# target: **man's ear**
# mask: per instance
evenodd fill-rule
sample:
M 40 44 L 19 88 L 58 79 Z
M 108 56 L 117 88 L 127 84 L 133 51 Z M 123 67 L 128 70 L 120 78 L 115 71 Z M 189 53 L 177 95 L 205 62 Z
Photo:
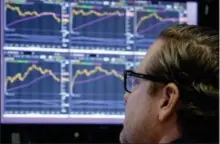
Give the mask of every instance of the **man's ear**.
M 170 83 L 166 85 L 163 89 L 162 94 L 162 98 L 160 100 L 159 116 L 159 120 L 162 121 L 163 121 L 169 117 L 174 112 L 178 102 L 179 98 L 179 90 L 177 86 L 173 83 Z

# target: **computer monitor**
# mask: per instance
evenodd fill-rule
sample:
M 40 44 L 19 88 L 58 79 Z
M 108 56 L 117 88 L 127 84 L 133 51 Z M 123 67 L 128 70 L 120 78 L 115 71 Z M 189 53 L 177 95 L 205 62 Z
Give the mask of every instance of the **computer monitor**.
M 44 123 L 95 124 L 122 124 L 124 117 L 124 106 L 123 95 L 124 91 L 123 84 L 123 71 L 126 69 L 134 69 L 145 54 L 148 48 L 157 37 L 160 32 L 169 26 L 180 23 L 197 24 L 197 2 L 172 2 L 162 1 L 157 3 L 149 1 L 128 1 L 120 0 L 116 1 L 84 0 L 73 0 L 69 1 L 65 0 L 1 0 L 1 88 L 1 122 L 18 124 L 23 123 Z

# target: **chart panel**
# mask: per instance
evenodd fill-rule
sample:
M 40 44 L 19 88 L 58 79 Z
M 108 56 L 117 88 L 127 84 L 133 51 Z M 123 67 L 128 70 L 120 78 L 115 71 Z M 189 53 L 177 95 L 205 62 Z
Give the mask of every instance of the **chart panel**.
M 170 26 L 178 23 L 178 18 L 179 16 L 177 12 L 167 12 L 164 11 L 160 12 L 150 12 L 152 13 L 146 12 L 138 12 L 137 15 L 137 19 L 136 30 L 137 34 L 142 35 L 144 35 L 148 37 L 156 38 L 160 33 L 162 31 L 168 27 Z
M 53 114 L 60 113 L 67 113 L 67 110 L 63 109 L 62 106 L 65 102 L 63 95 L 68 89 L 68 79 L 64 79 L 65 73 L 65 63 L 61 63 L 61 61 L 57 61 L 50 56 L 51 59 L 47 60 L 45 55 L 36 55 L 28 56 L 23 55 L 24 58 L 12 58 L 8 55 L 5 61 L 5 94 L 6 96 L 4 101 L 5 103 L 5 111 L 9 113 L 25 114 L 34 113 L 40 113 L 44 114 L 49 113 Z M 21 56 L 20 54 L 16 54 L 17 56 Z M 38 59 L 33 57 L 40 57 Z
M 67 18 L 65 18 L 65 14 L 67 15 L 68 11 L 63 3 L 54 3 L 45 1 L 37 1 L 31 0 L 33 1 L 28 1 L 18 2 L 20 1 L 6 2 L 5 5 L 5 42 L 10 46 L 23 46 L 53 47 L 61 47 L 63 42 L 62 43 L 63 37 L 62 32 L 65 28 L 65 27 L 69 22 Z
M 135 27 L 134 26 L 135 32 L 135 50 L 138 51 L 147 51 L 147 50 L 153 43 L 158 37 L 161 32 L 170 26 L 182 23 L 186 23 L 187 21 L 186 16 L 185 5 L 173 4 L 174 5 L 167 3 L 169 4 L 161 4 L 156 6 L 154 5 L 149 5 L 141 8 L 137 8 L 136 10 Z
M 70 112 L 73 114 L 122 114 L 124 111 L 124 104 L 123 97 L 124 93 L 123 80 L 123 73 L 125 69 L 129 69 L 133 65 L 127 61 L 126 63 L 124 58 L 110 58 L 109 56 L 105 57 L 97 58 L 92 61 L 88 62 L 84 61 L 73 62 L 72 65 L 71 91 L 71 96 L 72 96 L 70 104 L 71 108 Z M 122 61 L 118 63 L 116 59 L 121 59 Z M 115 62 L 111 62 L 111 60 L 115 60 Z
M 126 50 L 127 43 L 126 40 L 126 32 L 128 31 L 126 28 L 126 10 L 124 5 L 117 7 L 109 3 L 108 5 L 99 4 L 98 2 L 94 2 L 93 5 L 91 1 L 91 4 L 87 3 L 81 3 L 77 5 L 72 6 L 72 13 L 71 11 L 72 19 L 71 29 L 70 32 L 71 32 L 70 41 L 71 47 L 75 49 L 96 49 L 117 50 Z

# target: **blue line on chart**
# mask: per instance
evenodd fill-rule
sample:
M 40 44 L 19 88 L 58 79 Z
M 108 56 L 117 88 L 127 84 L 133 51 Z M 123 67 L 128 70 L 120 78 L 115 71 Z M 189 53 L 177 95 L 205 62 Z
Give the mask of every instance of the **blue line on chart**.
M 108 97 L 111 96 L 109 97 L 113 96 L 117 96 L 118 97 L 119 95 L 120 99 L 122 95 L 123 97 L 124 93 L 105 93 L 107 94 L 99 93 L 77 93 L 81 95 L 94 96 L 94 95 L 97 96 L 103 96 L 104 95 Z M 76 81 L 75 83 L 77 83 Z
M 97 103 L 90 102 L 88 103 L 79 103 L 71 102 L 71 104 L 78 105 L 86 105 L 84 106 L 89 105 L 95 105 L 93 104 L 102 106 L 111 105 L 116 105 L 114 106 L 120 105 L 124 105 L 124 103 L 113 103 L 109 102 L 105 101 L 107 102 Z
M 117 103 L 124 103 L 124 101 L 122 100 L 96 100 L 98 101 L 92 100 L 78 100 L 73 102 L 79 103 L 84 102 L 88 102 L 101 103 L 108 101 L 108 102 Z
M 141 47 L 143 47 L 147 49 L 148 48 L 152 45 L 150 44 L 137 44 L 139 43 L 135 44 L 136 48 Z
M 92 24 L 96 23 L 105 19 L 107 19 L 116 15 L 110 15 L 108 16 L 102 17 L 97 19 L 93 21 L 91 21 L 87 23 L 85 23 L 77 27 L 73 28 L 73 30 L 77 30 L 88 26 L 88 25 L 92 25 Z
M 126 39 L 121 38 L 123 39 L 109 38 L 99 38 L 89 37 L 85 37 L 81 36 L 83 37 L 71 37 L 71 40 L 88 40 L 97 41 L 101 41 L 108 42 L 106 41 L 113 42 L 126 42 Z
M 49 93 L 43 92 L 21 92 L 23 93 L 15 92 L 11 92 L 13 93 L 9 92 L 9 94 L 17 95 L 21 95 L 19 94 L 24 95 L 32 95 L 30 96 L 38 95 L 36 96 L 43 95 L 48 95 L 46 96 L 50 95 L 55 96 L 60 96 L 60 94 L 58 93 L 51 93 L 47 92 Z
M 50 39 L 59 38 L 63 38 L 61 36 L 53 35 L 55 36 L 51 35 L 53 36 L 49 35 L 30 35 L 18 34 L 14 33 L 16 34 L 5 34 L 5 37 L 17 37 L 28 38 L 32 37 L 30 38 L 42 38 L 40 39 L 45 38 Z
M 96 105 L 102 106 L 113 105 L 115 106 L 120 105 L 124 105 L 124 102 L 120 103 L 108 102 L 107 100 L 106 102 L 98 103 L 88 102 L 90 103 L 79 103 L 71 102 L 71 104 L 75 105 L 73 106 L 79 105 L 90 106 L 95 104 Z
M 16 103 L 14 102 L 19 103 L 19 102 L 22 103 L 39 103 L 50 104 L 54 105 L 52 104 L 60 103 L 60 100 L 34 100 L 20 99 L 9 99 L 11 100 L 6 99 L 5 102 L 6 103 Z
M 37 32 L 50 32 L 57 33 L 61 34 L 61 30 L 57 31 L 56 30 L 42 29 L 30 29 L 32 30 L 24 28 L 19 28 L 20 31 L 25 32 L 32 32 L 30 33 Z M 15 29 L 9 28 L 11 29 L 5 28 L 5 31 L 8 32 L 14 32 L 17 30 Z
M 61 43 L 61 40 L 57 41 L 45 40 L 47 39 L 42 40 L 36 39 L 26 40 L 11 38 L 5 38 L 6 41 L 14 41 L 27 42 L 43 42 L 41 43 L 45 42 L 56 43 Z
M 135 40 L 136 43 L 146 43 L 144 42 L 148 43 L 152 43 L 156 40 L 155 39 L 151 39 L 143 38 L 144 39 Z
M 112 101 L 108 100 L 102 101 L 98 100 L 100 101 L 90 100 L 80 100 L 82 101 L 78 100 L 77 101 L 71 100 L 71 103 L 75 105 L 78 104 L 102 104 L 107 105 L 105 104 L 109 105 L 107 104 L 113 105 L 124 104 L 124 102 L 122 101 Z
M 62 106 L 57 104 L 51 105 L 34 105 L 30 103 L 30 105 L 25 105 L 21 104 L 23 105 L 18 104 L 16 105 L 17 104 L 11 105 L 12 104 L 8 105 L 5 105 L 5 107 L 16 108 L 40 108 L 38 109 L 43 108 L 59 108 Z
M 72 109 L 76 108 L 75 109 L 79 108 L 83 108 L 83 109 L 88 108 L 92 109 L 90 108 L 100 108 L 101 109 L 106 108 L 111 109 L 109 108 L 114 109 L 123 108 L 126 106 L 122 105 L 112 106 L 108 105 L 102 106 L 97 105 L 93 106 L 84 106 L 86 105 L 80 106 L 82 105 L 79 106 L 71 105 L 71 109 Z
M 70 102 L 73 103 L 75 105 L 89 105 L 93 104 L 102 105 L 116 105 L 125 104 L 123 103 L 119 103 L 109 102 L 108 101 L 99 103 L 93 102 L 80 102 L 82 103 Z
M 103 105 L 105 104 L 101 105 L 93 104 L 89 105 L 85 105 L 81 104 L 82 105 L 78 104 L 80 105 L 72 104 L 71 102 L 70 106 L 78 108 L 81 107 L 88 107 L 86 108 L 90 107 L 94 107 L 92 106 L 97 107 L 101 107 L 99 108 L 104 107 L 113 107 L 114 108 L 119 107 L 124 108 L 125 106 L 125 104 L 114 104 L 116 105 L 111 104 L 107 104 Z
M 95 42 L 82 42 L 84 41 L 80 42 L 71 41 L 71 44 L 74 44 L 72 45 L 77 44 L 84 44 L 82 45 L 86 44 L 91 45 L 89 44 L 98 45 L 105 45 L 118 46 L 126 46 L 126 43 L 121 43 L 117 42 L 119 43 L 115 42 L 111 42 L 113 43 L 107 42 L 101 42 L 103 43 L 99 42 L 101 43 Z

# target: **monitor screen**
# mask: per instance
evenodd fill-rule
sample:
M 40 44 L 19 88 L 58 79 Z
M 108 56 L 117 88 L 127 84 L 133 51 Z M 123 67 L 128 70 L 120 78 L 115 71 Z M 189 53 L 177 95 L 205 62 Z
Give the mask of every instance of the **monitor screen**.
M 96 0 L 26 0 L 1 0 L 1 88 L 1 123 L 45 123 L 98 124 L 121 124 L 124 118 L 125 106 L 123 99 L 124 90 L 123 85 L 123 71 L 127 69 L 134 69 L 142 59 L 149 47 L 157 37 L 162 30 L 174 24 L 185 23 L 197 25 L 197 2 L 162 2 L 141 1 L 137 0 L 133 1 L 115 0 L 104 1 Z

